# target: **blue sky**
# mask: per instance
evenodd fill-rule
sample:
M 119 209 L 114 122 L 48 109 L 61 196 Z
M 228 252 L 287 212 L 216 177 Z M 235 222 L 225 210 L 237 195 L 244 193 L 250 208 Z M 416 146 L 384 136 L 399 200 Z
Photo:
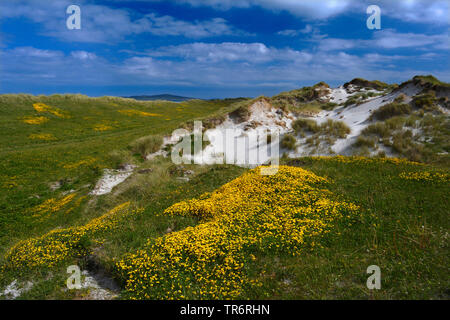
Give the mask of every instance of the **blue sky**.
M 112 1 L 74 0 L 0 0 L 0 93 L 30 93 L 34 94 L 79 93 L 95 96 L 169 93 L 204 98 L 270 95 L 323 81 L 338 86 L 356 77 L 393 82 L 402 82 L 417 74 L 432 74 L 444 81 L 450 82 L 449 61 L 449 0 L 443 0 L 170 0 Z M 81 8 L 81 30 L 68 30 L 66 26 L 66 8 L 73 3 Z M 381 8 L 381 30 L 370 30 L 366 27 L 367 7 L 374 4 Z

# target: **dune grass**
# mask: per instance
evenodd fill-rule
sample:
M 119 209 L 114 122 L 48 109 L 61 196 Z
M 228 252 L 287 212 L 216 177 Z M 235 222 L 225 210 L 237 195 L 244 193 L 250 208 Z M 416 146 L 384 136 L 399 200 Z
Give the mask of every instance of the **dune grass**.
M 378 110 L 373 111 L 369 119 L 372 120 L 376 119 L 377 120 L 385 120 L 395 116 L 407 115 L 412 113 L 412 109 L 409 104 L 399 103 L 391 103 L 384 105 L 377 109 Z

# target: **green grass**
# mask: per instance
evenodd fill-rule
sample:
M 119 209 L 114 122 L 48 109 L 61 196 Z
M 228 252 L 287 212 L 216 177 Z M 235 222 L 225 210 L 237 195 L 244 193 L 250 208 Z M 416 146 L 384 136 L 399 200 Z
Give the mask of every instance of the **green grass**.
M 412 102 L 415 107 L 420 109 L 424 111 L 435 111 L 437 110 L 436 105 L 437 101 L 438 101 L 435 95 L 435 92 L 431 90 L 425 93 L 423 93 L 414 97 Z
M 227 113 L 247 104 L 248 100 L 191 101 L 179 104 L 167 102 L 141 102 L 117 98 L 89 98 L 82 96 L 64 96 L 36 97 L 24 95 L 2 95 L 0 99 L 1 160 L 0 229 L 0 266 L 5 262 L 4 252 L 20 240 L 41 236 L 50 230 L 83 225 L 120 204 L 130 200 L 135 208 L 143 208 L 142 212 L 127 219 L 116 228 L 101 234 L 101 244 L 89 236 L 80 243 L 80 247 L 93 250 L 89 256 L 71 257 L 52 268 L 42 267 L 31 269 L 0 269 L 0 289 L 17 279 L 21 282 L 33 281 L 34 285 L 21 299 L 70 299 L 88 297 L 88 290 L 64 291 L 68 265 L 77 264 L 83 269 L 92 268 L 92 261 L 111 277 L 117 277 L 113 263 L 125 254 L 142 248 L 148 240 L 198 224 L 196 217 L 167 217 L 159 214 L 172 204 L 210 192 L 244 173 L 246 169 L 228 165 L 202 166 L 192 165 L 174 166 L 169 159 L 158 158 L 145 162 L 126 147 L 140 137 L 169 134 L 176 127 L 187 126 L 194 119 L 210 119 L 212 126 Z M 384 161 L 342 161 L 301 158 L 297 159 L 282 159 L 283 164 L 302 167 L 331 180 L 329 189 L 341 199 L 361 206 L 360 217 L 351 227 L 340 225 L 323 239 L 322 245 L 299 256 L 261 254 L 245 269 L 248 275 L 261 281 L 263 286 L 244 295 L 249 299 L 449 299 L 448 256 L 448 182 L 434 182 L 406 180 L 399 177 L 402 172 L 449 172 L 448 162 L 437 162 L 433 165 L 395 164 Z M 424 145 L 434 153 L 448 150 L 448 120 L 444 117 L 414 115 L 407 117 L 397 117 L 369 126 L 365 133 L 370 141 L 393 138 L 392 147 L 401 150 L 409 148 L 409 139 L 415 140 L 409 133 L 399 133 L 403 127 L 418 128 L 434 139 Z M 117 167 L 130 162 L 137 164 L 142 172 L 133 175 L 107 195 L 96 197 L 87 195 L 105 168 Z M 46 114 L 50 121 L 40 125 L 29 125 L 21 121 L 22 117 L 37 115 L 32 104 L 38 102 L 57 107 L 71 115 L 68 119 Z M 50 214 L 35 217 L 30 209 L 52 198 L 59 200 L 70 190 L 76 190 L 76 198 L 66 206 Z M 382 290 L 373 291 L 366 289 L 366 268 L 373 263 L 381 267 Z M 338 123 L 331 122 L 320 125 L 320 131 L 334 137 L 346 137 L 349 129 Z M 48 134 L 55 136 L 58 140 L 44 141 L 29 139 L 30 134 Z M 116 110 L 135 110 L 160 116 L 127 115 Z M 109 128 L 103 132 L 93 129 L 100 124 Z M 52 190 L 49 183 L 59 182 L 60 189 Z M 180 180 L 190 170 L 189 181 Z M 297 123 L 300 128 L 313 123 Z
M 132 142 L 129 146 L 129 147 L 134 154 L 138 154 L 144 158 L 149 154 L 157 152 L 161 147 L 163 143 L 163 138 L 159 135 L 149 135 L 151 136 L 147 136 L 141 137 Z
M 321 103 L 316 100 L 326 93 L 325 90 L 330 87 L 324 82 L 320 82 L 315 85 L 310 87 L 303 87 L 303 88 L 281 93 L 271 98 L 271 102 L 275 107 L 280 108 L 294 112 L 309 111 L 317 112 L 321 110 Z M 331 108 L 331 105 L 327 105 L 327 108 Z
M 295 150 L 296 144 L 297 141 L 295 137 L 289 134 L 285 134 L 282 139 L 280 144 L 282 148 L 285 148 L 289 150 Z
M 320 127 L 315 120 L 309 119 L 298 119 L 293 122 L 292 127 L 296 133 L 297 134 L 305 135 L 305 132 L 313 133 L 316 133 L 320 131 Z
M 101 98 L 91 98 L 80 95 L 33 96 L 29 95 L 0 95 L 0 177 L 0 256 L 11 245 L 24 238 L 39 235 L 56 227 L 63 227 L 79 223 L 87 217 L 86 205 L 90 198 L 82 199 L 79 206 L 66 215 L 65 212 L 71 205 L 42 219 L 34 219 L 30 209 L 51 198 L 60 199 L 65 191 L 76 190 L 78 199 L 87 194 L 102 173 L 102 168 L 116 167 L 133 157 L 124 151 L 131 142 L 143 136 L 167 134 L 194 119 L 204 119 L 225 114 L 233 108 L 234 100 L 219 100 L 211 101 L 193 100 L 181 103 L 175 103 L 162 101 L 150 102 L 142 102 L 129 99 L 105 97 Z M 61 118 L 49 113 L 38 113 L 32 105 L 39 102 L 63 110 L 71 118 Z M 46 116 L 49 120 L 43 124 L 35 125 L 24 123 L 23 118 L 30 116 Z M 30 135 L 51 134 L 58 140 L 47 141 L 30 138 Z M 63 181 L 61 188 L 53 192 L 48 185 L 58 181 Z M 139 164 L 142 160 L 138 157 L 133 160 Z M 99 127 L 108 129 L 104 131 L 95 131 Z M 133 113 L 124 113 L 124 110 L 133 110 Z M 97 215 L 102 212 L 90 212 Z
M 363 139 L 376 140 L 393 151 L 397 154 L 410 160 L 432 163 L 449 163 L 449 158 L 448 153 L 450 149 L 450 145 L 448 141 L 448 137 L 450 133 L 449 120 L 447 116 L 443 115 L 435 115 L 416 112 L 408 116 L 397 116 L 371 124 L 362 131 L 361 136 Z M 413 130 L 419 131 L 413 134 Z
M 374 119 L 379 120 L 385 120 L 393 117 L 396 116 L 406 115 L 411 114 L 412 110 L 410 106 L 410 105 L 402 103 L 391 103 L 384 105 L 377 109 L 378 110 L 373 111 L 369 119 L 372 120 Z
M 449 227 L 447 195 L 449 191 L 449 183 L 418 182 L 399 178 L 402 172 L 450 172 L 445 168 L 420 165 L 357 161 L 347 163 L 331 160 L 318 160 L 313 158 L 285 159 L 287 165 L 299 166 L 332 180 L 329 189 L 341 199 L 355 203 L 361 207 L 361 216 L 353 226 L 339 226 L 324 239 L 323 247 L 317 247 L 297 257 L 286 255 L 256 255 L 255 263 L 249 266 L 246 272 L 262 282 L 262 287 L 247 293 L 243 298 L 254 299 L 448 299 L 448 245 L 447 232 Z M 241 174 L 246 170 L 234 166 L 186 167 L 197 171 L 191 181 L 182 183 L 171 177 L 169 171 L 170 164 L 161 160 L 153 165 L 155 170 L 147 177 L 137 175 L 120 186 L 120 193 L 116 195 L 110 194 L 98 201 L 93 208 L 112 207 L 126 199 L 130 199 L 145 208 L 143 213 L 128 221 L 117 230 L 104 236 L 104 244 L 95 251 L 94 259 L 108 272 L 114 276 L 113 259 L 143 246 L 147 240 L 166 234 L 167 230 L 175 231 L 200 223 L 194 218 L 184 217 L 167 217 L 156 215 L 172 204 L 184 199 L 196 197 L 206 191 L 211 191 Z M 16 278 L 33 280 L 37 285 L 22 298 L 38 299 L 47 298 L 73 299 L 87 295 L 87 291 L 63 292 L 66 276 L 64 266 L 75 263 L 86 269 L 88 263 L 86 259 L 74 259 L 50 270 L 42 269 L 23 272 L 16 270 L 3 273 L 0 284 L 4 285 Z M 381 268 L 382 290 L 368 290 L 365 285 L 367 279 L 366 268 L 373 263 Z
M 428 83 L 432 85 L 442 86 L 446 87 L 450 87 L 450 84 L 445 82 L 443 82 L 431 75 L 425 75 L 427 76 L 421 75 L 413 77 L 413 80 L 418 80 L 423 83 L 425 84 Z

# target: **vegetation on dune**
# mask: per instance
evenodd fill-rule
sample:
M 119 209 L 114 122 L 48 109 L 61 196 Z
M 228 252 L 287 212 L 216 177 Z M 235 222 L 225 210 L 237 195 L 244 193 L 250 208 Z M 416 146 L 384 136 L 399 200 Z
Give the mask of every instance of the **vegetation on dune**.
M 393 102 L 382 106 L 376 110 L 372 112 L 371 117 L 370 115 L 369 120 L 385 120 L 393 117 L 396 116 L 406 115 L 411 114 L 412 110 L 410 105 L 402 103 L 397 103 Z
M 319 132 L 328 137 L 336 138 L 340 138 L 341 139 L 346 138 L 347 135 L 351 133 L 351 130 L 344 122 L 340 121 L 334 121 L 330 119 L 328 119 L 328 120 L 321 124 L 320 126 L 320 130 Z
M 281 140 L 281 144 L 280 142 L 281 147 L 290 150 L 295 150 L 297 141 L 295 137 L 290 134 L 285 134 Z
M 438 101 L 436 97 L 435 92 L 431 90 L 421 94 L 414 96 L 412 102 L 413 106 L 422 110 L 425 112 L 435 111 L 438 110 L 436 106 Z
M 360 144 L 364 141 L 370 141 L 370 146 L 365 144 L 373 149 L 372 140 L 375 145 L 381 144 L 389 148 L 395 153 L 414 161 L 424 161 L 429 162 L 445 160 L 450 148 L 448 141 L 448 137 L 450 133 L 449 118 L 443 115 L 435 116 L 431 114 L 422 115 L 419 113 L 415 113 L 407 117 L 398 116 L 390 118 L 385 121 L 377 122 L 366 127 L 361 133 L 361 138 L 356 142 Z
M 316 133 L 320 131 L 320 127 L 315 120 L 309 119 L 298 119 L 293 122 L 292 127 L 294 130 L 296 134 L 304 135 L 306 133 L 304 132 L 312 133 Z
M 420 75 L 413 77 L 413 79 L 409 81 L 418 82 L 422 84 L 422 85 L 429 84 L 435 86 L 450 87 L 450 84 L 445 82 L 440 81 L 440 80 L 435 77 L 431 75 Z
M 337 139 L 345 139 L 350 132 L 351 134 L 351 130 L 343 121 L 336 121 L 329 119 L 321 124 L 319 125 L 316 121 L 309 119 L 298 119 L 293 124 L 293 128 L 297 135 L 299 135 L 304 139 L 306 136 L 305 145 L 310 148 L 310 154 L 316 154 L 320 152 L 333 153 L 331 148 L 335 143 Z
M 303 87 L 303 88 L 281 93 L 271 98 L 271 102 L 276 108 L 280 108 L 287 111 L 298 112 L 310 112 L 315 113 L 321 110 L 321 106 L 325 105 L 327 109 L 333 106 L 320 101 L 323 97 L 329 93 L 329 87 L 325 82 L 320 82 L 315 85 L 311 87 Z
M 350 85 L 356 86 L 364 88 L 369 88 L 381 91 L 381 90 L 385 90 L 390 88 L 393 86 L 386 83 L 376 80 L 371 81 L 361 78 L 355 78 L 349 82 L 344 84 L 344 88 L 346 88 Z
M 364 92 L 362 93 L 358 93 L 354 94 L 347 99 L 344 104 L 345 107 L 352 105 L 359 105 L 367 101 L 368 98 L 374 97 L 381 94 L 382 93 L 368 92 Z

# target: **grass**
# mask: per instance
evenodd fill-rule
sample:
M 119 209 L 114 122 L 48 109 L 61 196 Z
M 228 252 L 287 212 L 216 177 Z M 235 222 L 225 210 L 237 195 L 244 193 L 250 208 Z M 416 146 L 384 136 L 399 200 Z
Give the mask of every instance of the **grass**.
M 348 84 L 352 84 L 365 88 L 372 88 L 378 90 L 384 90 L 389 89 L 393 86 L 386 83 L 376 80 L 371 81 L 361 78 L 356 78 L 344 85 L 345 88 Z
M 305 144 L 311 149 L 309 154 L 315 154 L 321 151 L 329 153 L 334 153 L 330 146 L 333 146 L 337 139 L 343 139 L 347 137 L 347 135 L 351 133 L 351 129 L 342 121 L 336 121 L 329 119 L 321 124 L 320 125 L 315 121 L 311 119 L 298 119 L 293 124 L 293 128 L 296 134 L 304 138 L 306 137 Z
M 345 107 L 352 105 L 359 105 L 363 103 L 368 99 L 375 96 L 379 95 L 378 93 L 370 92 L 365 92 L 361 93 L 358 93 L 354 94 L 347 99 L 344 104 Z
M 449 128 L 449 118 L 443 115 L 422 114 L 417 112 L 407 116 L 396 116 L 384 121 L 377 122 L 366 127 L 361 134 L 362 138 L 371 140 L 375 137 L 380 143 L 389 148 L 396 153 L 410 160 L 428 162 L 448 162 L 449 158 L 447 154 L 450 150 L 450 146 L 448 142 Z
M 130 298 L 127 281 L 116 263 L 131 254 L 147 248 L 169 234 L 187 234 L 192 227 L 202 229 L 205 219 L 188 211 L 183 215 L 164 215 L 164 211 L 175 204 L 194 198 L 202 203 L 214 193 L 220 198 L 223 185 L 246 173 L 247 169 L 229 165 L 200 166 L 194 165 L 174 166 L 169 159 L 158 158 L 143 162 L 142 155 L 158 142 L 144 143 L 143 152 L 126 149 L 132 142 L 143 136 L 158 136 L 170 133 L 173 128 L 189 126 L 193 119 L 208 119 L 213 127 L 226 114 L 248 104 L 249 99 L 206 101 L 195 100 L 183 103 L 157 102 L 141 102 L 118 98 L 92 98 L 74 95 L 39 97 L 24 95 L 2 95 L 0 99 L 1 160 L 0 231 L 0 289 L 17 279 L 20 283 L 33 282 L 34 287 L 20 298 L 27 299 L 62 299 L 89 298 L 89 290 L 65 291 L 66 267 L 75 263 L 83 269 L 92 269 L 92 263 L 118 282 L 122 290 L 120 298 Z M 229 220 L 226 214 L 221 223 L 234 222 L 236 232 L 229 240 L 250 239 L 251 247 L 245 249 L 240 271 L 243 279 L 258 286 L 241 287 L 240 299 L 449 299 L 448 260 L 448 161 L 435 161 L 426 154 L 448 152 L 448 119 L 444 116 L 415 113 L 406 117 L 396 117 L 370 125 L 364 132 L 365 141 L 360 141 L 362 147 L 370 147 L 372 143 L 385 143 L 404 155 L 415 150 L 411 145 L 421 143 L 424 147 L 418 153 L 422 158 L 433 163 L 428 165 L 384 158 L 318 158 L 282 159 L 282 164 L 302 168 L 328 181 L 326 186 L 307 194 L 302 176 L 286 182 L 276 175 L 263 183 L 266 189 L 251 193 L 255 183 L 247 184 L 249 198 L 263 205 L 260 218 L 269 218 L 256 224 L 247 224 L 247 216 L 243 213 L 244 220 Z M 301 250 L 301 254 L 294 256 L 290 250 L 270 250 L 278 244 L 289 248 L 290 238 L 258 237 L 265 241 L 252 242 L 251 231 L 261 228 L 269 232 L 275 220 L 271 215 L 286 195 L 283 188 L 291 187 L 297 183 L 295 201 L 316 201 L 315 196 L 333 195 L 332 200 L 355 204 L 360 208 L 356 220 L 338 222 L 325 234 Z M 114 189 L 112 193 L 97 197 L 88 194 L 104 168 L 118 167 L 129 162 L 137 163 L 139 171 Z M 330 121 L 319 125 L 307 119 L 296 124 L 297 131 L 302 130 L 320 143 L 346 137 L 350 130 L 343 123 Z M 39 260 L 23 259 L 40 251 L 34 249 L 59 243 L 70 251 L 59 260 Z M 382 274 L 382 290 L 373 291 L 366 289 L 366 268 L 373 264 L 380 266 Z M 39 261 L 37 265 L 19 265 L 12 267 L 5 253 L 21 240 L 30 241 L 15 261 Z M 24 117 L 47 117 L 47 121 L 36 125 L 23 122 Z M 118 215 L 108 213 L 129 201 L 131 210 Z M 162 288 L 169 288 L 173 282 L 164 279 L 159 291 L 153 292 L 150 298 L 162 297 Z M 289 227 L 293 219 L 287 219 L 285 227 L 277 236 L 298 230 L 302 222 L 295 228 Z M 204 297 L 197 290 L 179 293 L 189 299 Z M 219 257 L 206 267 L 233 265 Z M 200 283 L 181 272 L 181 282 L 195 285 Z M 242 193 L 239 188 L 230 193 L 235 203 Z M 425 141 L 417 141 L 413 129 L 419 129 Z M 42 103 L 50 107 L 36 110 L 34 103 Z M 287 135 L 290 145 L 295 145 L 295 137 Z M 30 139 L 31 135 L 55 139 Z M 227 255 L 226 245 L 220 243 L 220 249 Z M 265 191 L 270 198 L 259 197 Z
M 151 136 L 147 136 L 141 137 L 131 143 L 129 147 L 134 154 L 138 154 L 144 158 L 148 155 L 155 152 L 159 150 L 163 143 L 163 139 L 161 136 L 157 135 L 149 135 Z
M 376 110 L 372 112 L 372 113 L 369 119 L 372 120 L 376 119 L 377 120 L 385 120 L 393 117 L 396 116 L 406 115 L 411 114 L 412 110 L 410 106 L 410 105 L 402 103 L 397 103 L 393 102 L 395 103 L 390 103 L 382 106 Z
M 281 147 L 290 150 L 295 150 L 297 140 L 296 139 L 293 135 L 289 134 L 285 134 L 282 139 L 281 142 Z
M 305 250 L 297 257 L 282 251 L 275 255 L 269 252 L 252 251 L 254 258 L 245 266 L 245 276 L 262 284 L 248 291 L 244 290 L 241 297 L 247 299 L 448 299 L 448 242 L 446 235 L 449 225 L 447 210 L 449 204 L 446 195 L 450 187 L 445 180 L 404 180 L 404 173 L 417 172 L 450 172 L 446 168 L 378 159 L 335 157 L 337 158 L 313 158 L 285 159 L 284 164 L 301 167 L 332 181 L 328 187 L 338 198 L 360 206 L 359 216 L 352 226 L 337 224 L 333 231 L 320 241 L 321 245 Z M 109 195 L 99 200 L 113 207 L 125 199 L 131 199 L 144 208 L 144 212 L 129 219 L 112 232 L 103 235 L 101 247 L 89 241 L 83 245 L 96 248 L 94 256 L 97 262 L 111 274 L 115 274 L 114 259 L 144 247 L 149 239 L 155 239 L 171 232 L 175 232 L 201 223 L 196 216 L 175 216 L 169 217 L 159 214 L 174 203 L 199 196 L 206 191 L 210 192 L 247 170 L 231 166 L 195 167 L 196 172 L 192 180 L 184 184 L 170 178 L 168 171 L 169 163 L 157 162 L 149 177 L 137 176 L 121 187 L 120 195 Z M 22 280 L 32 279 L 37 285 L 22 298 L 59 298 L 70 299 L 89 294 L 84 291 L 64 292 L 65 266 L 74 263 L 87 267 L 85 258 L 75 258 L 52 268 L 43 268 L 26 271 L 15 270 L 3 272 L 0 281 L 2 285 L 8 284 L 15 277 L 21 276 Z M 366 268 L 373 263 L 381 268 L 382 280 L 382 289 L 371 291 L 366 288 Z M 103 208 L 103 203 L 96 203 L 98 207 Z M 196 298 L 187 294 L 186 298 Z
M 289 110 L 293 112 L 300 111 L 306 111 L 303 109 L 313 109 L 310 111 L 314 111 L 318 109 L 321 110 L 321 103 L 317 100 L 327 93 L 327 88 L 330 88 L 325 82 L 320 82 L 315 85 L 310 87 L 303 87 L 303 88 L 281 93 L 271 98 L 271 102 L 275 107 L 280 108 L 284 110 Z M 328 105 L 328 109 L 332 106 Z
M 430 91 L 421 94 L 414 97 L 412 102 L 414 106 L 415 107 L 420 109 L 426 112 L 427 111 L 436 111 L 437 109 L 436 107 L 437 99 L 434 91 L 430 90 Z
M 431 75 L 425 75 L 427 76 L 421 75 L 413 77 L 413 81 L 416 80 L 417 80 L 425 84 L 428 84 L 426 83 L 433 85 L 446 87 L 450 87 L 450 84 L 445 82 L 443 82 Z
M 305 132 L 312 133 L 317 133 L 320 131 L 320 127 L 315 120 L 307 119 L 298 119 L 293 122 L 292 127 L 296 133 L 297 134 L 305 135 Z
M 88 213 L 87 203 L 90 198 L 86 196 L 102 173 L 103 168 L 117 167 L 131 159 L 139 165 L 143 159 L 126 153 L 126 148 L 131 142 L 143 136 L 169 134 L 175 129 L 195 119 L 205 119 L 227 113 L 233 106 L 234 100 L 207 101 L 195 100 L 179 103 L 161 101 L 153 102 L 143 102 L 130 99 L 105 97 L 101 98 L 91 98 L 80 95 L 33 96 L 29 95 L 0 95 L 0 169 L 1 173 L 0 216 L 0 256 L 10 246 L 20 240 L 33 236 L 40 235 L 56 227 L 70 226 L 82 222 L 91 214 L 100 214 L 100 211 Z M 66 208 L 40 219 L 34 218 L 30 210 L 50 199 L 61 199 L 64 193 L 76 189 L 76 197 Z M 38 102 L 63 112 L 65 116 L 61 117 L 47 111 L 39 112 L 32 106 Z M 40 124 L 30 124 L 23 122 L 23 118 L 28 116 L 49 118 L 47 122 Z M 29 139 L 32 134 L 51 134 L 56 140 Z M 57 181 L 64 182 L 58 190 L 52 190 L 49 186 Z M 106 126 L 107 130 L 101 131 L 95 130 L 99 124 Z M 124 113 L 120 110 L 134 110 L 134 113 Z M 75 207 L 68 214 L 63 213 L 71 207 Z M 114 150 L 118 151 L 111 155 Z

